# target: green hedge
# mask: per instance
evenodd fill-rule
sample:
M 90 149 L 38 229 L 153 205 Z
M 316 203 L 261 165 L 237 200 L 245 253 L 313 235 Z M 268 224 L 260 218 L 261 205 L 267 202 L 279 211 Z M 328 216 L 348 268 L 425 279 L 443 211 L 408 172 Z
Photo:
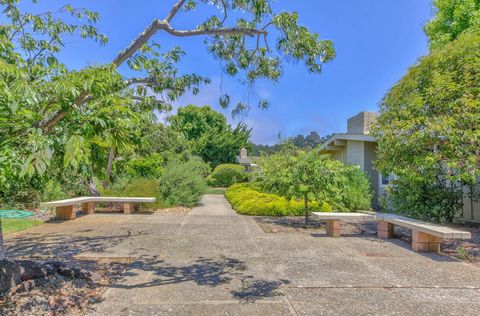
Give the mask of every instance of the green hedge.
M 208 178 L 208 185 L 216 187 L 228 187 L 235 183 L 239 183 L 247 181 L 247 175 L 243 166 L 235 164 L 221 164 L 216 167 L 212 173 Z
M 304 215 L 304 205 L 303 201 L 295 200 L 288 200 L 282 197 L 272 194 L 259 192 L 255 188 L 248 184 L 234 184 L 226 190 L 225 196 L 232 206 L 239 214 L 259 216 L 299 216 Z M 332 211 L 332 207 L 328 203 L 314 201 L 309 203 L 310 210 L 328 212 Z
M 135 178 L 124 181 L 120 181 L 114 186 L 105 189 L 101 189 L 101 195 L 106 196 L 113 196 L 140 197 L 156 197 L 156 202 L 152 203 L 142 203 L 141 206 L 142 208 L 151 209 L 161 208 L 165 207 L 163 200 L 160 194 L 159 187 L 159 181 L 154 179 L 140 178 Z

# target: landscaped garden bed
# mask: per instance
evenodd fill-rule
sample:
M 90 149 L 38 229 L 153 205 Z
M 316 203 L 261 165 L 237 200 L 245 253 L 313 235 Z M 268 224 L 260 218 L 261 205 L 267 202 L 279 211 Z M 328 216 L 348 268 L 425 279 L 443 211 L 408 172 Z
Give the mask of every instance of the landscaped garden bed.
M 30 274 L 28 279 L 18 284 L 0 296 L 0 309 L 3 315 L 45 315 L 82 314 L 88 310 L 88 306 L 100 301 L 103 294 L 109 285 L 115 282 L 125 270 L 131 259 L 127 258 L 92 260 L 88 259 L 76 260 L 72 259 L 60 262 L 45 259 L 33 261 L 20 259 L 16 262 L 24 266 L 29 266 L 36 274 Z

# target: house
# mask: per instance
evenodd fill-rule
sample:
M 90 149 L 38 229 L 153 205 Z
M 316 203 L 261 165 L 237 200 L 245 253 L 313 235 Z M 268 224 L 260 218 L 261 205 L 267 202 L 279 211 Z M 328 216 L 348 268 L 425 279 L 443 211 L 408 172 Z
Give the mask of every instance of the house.
M 378 114 L 374 112 L 361 112 L 347 120 L 347 133 L 335 133 L 322 144 L 320 152 L 326 154 L 330 154 L 332 158 L 340 161 L 348 165 L 356 165 L 369 176 L 374 194 L 373 205 L 375 208 L 379 206 L 379 196 L 384 194 L 385 187 L 388 183 L 388 178 L 382 176 L 374 167 L 374 163 L 376 156 L 377 141 L 370 133 L 370 128 L 375 122 Z
M 245 167 L 245 171 L 248 172 L 250 172 L 258 165 L 254 163 L 250 157 L 248 157 L 248 153 L 247 149 L 243 148 L 240 151 L 240 156 L 237 156 L 236 158 L 236 162 L 241 165 Z

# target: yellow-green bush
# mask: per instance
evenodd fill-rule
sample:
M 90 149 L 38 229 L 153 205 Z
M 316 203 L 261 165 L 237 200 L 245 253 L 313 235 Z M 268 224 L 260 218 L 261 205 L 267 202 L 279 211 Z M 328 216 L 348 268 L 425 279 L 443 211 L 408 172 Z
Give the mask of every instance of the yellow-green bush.
M 238 213 L 246 215 L 267 216 L 285 216 L 289 215 L 298 216 L 304 214 L 304 206 L 303 201 L 295 200 L 287 200 L 286 198 L 278 196 L 274 194 L 265 193 L 257 191 L 251 184 L 234 184 L 226 190 L 225 196 L 232 206 Z M 309 203 L 310 211 L 323 211 L 325 212 L 332 211 L 332 207 L 328 203 L 324 202 L 313 201 Z

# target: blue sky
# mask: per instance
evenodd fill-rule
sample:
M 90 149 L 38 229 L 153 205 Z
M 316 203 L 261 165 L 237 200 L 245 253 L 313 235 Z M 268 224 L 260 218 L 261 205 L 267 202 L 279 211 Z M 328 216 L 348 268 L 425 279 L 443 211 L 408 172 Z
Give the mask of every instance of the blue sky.
M 273 5 L 276 11 L 298 11 L 301 23 L 320 34 L 322 38 L 333 40 L 338 57 L 325 66 L 321 75 L 310 75 L 301 64 L 288 64 L 279 83 L 275 84 L 262 82 L 257 87 L 258 94 L 270 100 L 271 105 L 268 110 L 258 110 L 253 100 L 251 110 L 240 118 L 252 128 L 252 138 L 255 143 L 271 144 L 276 142 L 279 133 L 286 137 L 315 130 L 321 135 L 345 131 L 347 118 L 362 110 L 376 111 L 380 100 L 387 91 L 419 57 L 427 53 L 427 40 L 423 32 L 423 25 L 432 18 L 433 10 L 430 0 L 295 0 L 276 0 Z M 61 58 L 72 68 L 110 62 L 153 18 L 163 18 L 176 0 L 104 0 L 100 1 L 88 0 L 67 1 L 63 0 L 43 0 L 39 9 L 59 7 L 68 2 L 77 7 L 83 6 L 97 11 L 102 15 L 98 28 L 109 36 L 109 42 L 104 48 L 88 41 L 75 40 L 69 43 Z M 202 105 L 208 104 L 217 109 L 221 81 L 224 92 L 229 93 L 234 100 L 243 100 L 247 93 L 245 88 L 238 84 L 237 80 L 222 75 L 218 63 L 207 53 L 201 38 L 180 39 L 159 32 L 154 39 L 164 47 L 182 46 L 187 53 L 180 66 L 181 71 L 187 73 L 194 72 L 213 79 L 211 85 L 203 87 L 199 95 L 195 96 L 188 94 L 176 102 L 176 106 L 191 104 Z M 175 27 L 186 28 L 193 26 L 202 12 L 195 14 L 181 12 L 172 23 Z M 24 0 L 22 6 L 33 10 L 29 1 Z M 228 117 L 230 111 L 223 111 Z M 233 123 L 239 121 L 228 118 Z

